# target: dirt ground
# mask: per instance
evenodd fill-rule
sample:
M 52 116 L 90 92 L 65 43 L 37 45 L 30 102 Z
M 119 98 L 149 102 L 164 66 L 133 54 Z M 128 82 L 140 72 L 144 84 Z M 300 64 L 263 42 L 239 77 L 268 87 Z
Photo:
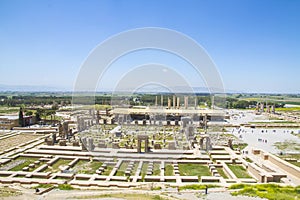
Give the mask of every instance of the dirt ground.
M 23 134 L 16 135 L 8 138 L 2 139 L 0 141 L 0 151 L 2 151 L 10 148 L 15 147 L 21 144 L 28 142 L 37 138 L 41 136 L 40 135 L 28 134 L 23 133 Z
M 187 200 L 191 199 L 224 200 L 228 199 L 233 200 L 261 200 L 261 198 L 254 197 L 236 196 L 231 196 L 229 191 L 224 190 L 226 189 L 220 188 L 210 189 L 209 193 L 206 195 L 203 190 L 195 191 L 185 191 L 179 192 L 174 188 L 170 188 L 162 191 L 160 190 L 148 190 L 126 189 L 98 189 L 90 190 L 82 189 L 84 190 L 77 189 L 65 191 L 65 190 L 54 189 L 47 193 L 42 195 L 38 195 L 34 194 L 35 190 L 30 188 L 26 188 L 20 185 L 15 184 L 15 185 L 10 186 L 11 189 L 16 190 L 16 193 L 6 197 L 1 195 L 2 188 L 0 185 L 0 199 L 9 200 L 52 200 L 75 199 L 90 199 L 113 200 L 127 200 L 154 199 L 152 198 L 158 195 L 161 195 L 162 199 L 174 200 L 177 199 Z M 149 195 L 147 199 L 145 195 Z

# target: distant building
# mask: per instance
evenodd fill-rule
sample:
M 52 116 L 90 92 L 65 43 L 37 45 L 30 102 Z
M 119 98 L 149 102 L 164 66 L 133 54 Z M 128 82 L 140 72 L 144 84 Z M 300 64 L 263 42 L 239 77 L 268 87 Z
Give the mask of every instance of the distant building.
M 17 116 L 0 116 L 0 129 L 9 130 L 13 128 L 14 127 L 19 126 L 19 117 Z
M 19 116 L 9 115 L 5 115 L 7 116 L 0 116 L 0 130 L 10 130 L 15 127 L 18 127 L 19 125 Z M 24 116 L 24 122 L 25 126 L 28 126 L 33 124 L 36 123 L 36 118 L 33 116 Z

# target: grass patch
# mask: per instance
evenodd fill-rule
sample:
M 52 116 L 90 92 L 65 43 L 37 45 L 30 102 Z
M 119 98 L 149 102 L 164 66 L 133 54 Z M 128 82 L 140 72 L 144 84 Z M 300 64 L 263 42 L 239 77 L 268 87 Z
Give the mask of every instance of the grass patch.
M 247 196 L 265 198 L 271 200 L 290 200 L 299 199 L 300 197 L 300 186 L 295 187 L 287 186 L 281 186 L 274 184 L 266 184 L 248 185 L 238 184 L 230 187 L 229 189 L 239 189 L 241 190 L 230 193 L 234 196 L 242 195 Z
M 246 157 L 248 158 L 245 158 L 246 161 L 250 163 L 254 163 L 253 162 L 250 158 Z
M 107 167 L 102 174 L 102 175 L 107 176 L 109 175 L 113 168 L 112 166 L 107 166 Z
M 247 184 L 235 184 L 231 185 L 228 189 L 242 189 L 248 186 L 251 186 Z
M 49 188 L 53 186 L 52 184 L 40 184 L 34 187 L 32 187 L 33 189 L 42 188 Z
M 70 160 L 66 160 L 60 159 L 54 163 L 51 167 L 49 165 L 48 168 L 44 171 L 49 172 L 55 173 L 60 171 L 59 167 L 62 166 L 64 166 L 69 165 L 67 164 L 71 161 Z
M 33 164 L 35 160 L 36 162 L 37 158 L 28 158 L 20 157 L 16 159 L 15 162 L 20 162 L 20 164 L 10 169 L 9 171 L 22 171 L 23 168 L 28 166 L 29 164 Z
M 141 181 L 144 182 L 144 178 L 145 178 L 147 172 L 148 164 L 147 162 L 143 162 L 141 173 Z
M 294 161 L 287 161 L 290 163 L 298 167 L 300 167 L 300 162 Z
M 109 194 L 97 195 L 83 196 L 79 196 L 73 197 L 71 198 L 82 199 L 93 199 L 110 198 L 117 198 L 129 200 L 141 200 L 139 199 L 148 200 L 167 200 L 167 199 L 162 197 L 158 195 L 139 194 L 134 194 L 124 193 L 126 194 L 120 193 L 116 193 L 118 194 Z
M 216 168 L 218 172 L 223 178 L 227 179 L 228 177 L 225 173 L 223 169 L 224 168 L 217 167 L 219 168 Z
M 18 112 L 20 108 L 18 107 L 14 107 L 4 106 L 0 106 L 0 114 L 8 114 L 17 113 Z
M 207 188 L 212 188 L 221 187 L 217 185 L 207 184 L 192 184 L 190 185 L 181 186 L 180 185 L 179 190 L 203 190 Z
M 177 165 L 179 166 L 180 175 L 183 176 L 198 176 L 200 180 L 201 175 L 202 176 L 211 176 L 211 172 L 209 170 L 208 166 L 204 165 L 196 164 L 181 164 Z
M 291 112 L 296 111 L 300 111 L 300 107 L 288 107 L 286 108 L 276 108 L 276 111 Z
M 130 162 L 122 162 L 121 166 L 120 166 L 115 175 L 118 176 L 125 176 L 125 172 L 127 167 L 129 163 Z
M 248 144 L 246 143 L 241 143 L 239 144 L 234 144 L 233 147 L 234 149 L 238 149 L 242 150 L 248 146 Z
M 160 186 L 156 186 L 158 187 L 152 187 L 151 190 L 161 190 L 163 188 Z
M 77 165 L 75 166 L 80 168 L 77 173 L 84 174 L 93 174 L 95 173 L 97 169 L 101 167 L 103 163 L 101 162 L 95 161 L 91 162 L 83 161 L 85 160 L 81 160 L 76 164 Z
M 135 175 L 136 172 L 138 168 L 139 162 L 135 162 L 134 165 L 134 166 L 131 172 L 131 175 Z
M 252 178 L 247 172 L 245 168 L 244 170 L 244 167 L 240 165 L 238 165 L 228 164 L 228 166 L 233 173 L 238 177 L 236 178 Z
M 173 176 L 174 175 L 173 170 L 174 170 L 173 165 L 169 164 L 165 166 L 165 170 L 164 173 L 165 171 L 165 176 Z
M 296 133 L 293 131 L 291 131 L 291 134 L 298 137 L 299 138 L 300 138 L 300 134 Z
M 300 160 L 300 154 L 282 154 L 284 155 L 279 155 L 279 157 L 283 159 L 287 158 L 291 158 L 295 159 Z
M 300 159 L 300 154 L 285 154 L 283 155 L 278 155 L 281 159 L 285 160 L 290 163 L 296 166 L 300 167 L 300 162 L 295 161 L 295 159 L 299 161 Z M 291 159 L 293 160 L 288 160 Z
M 0 188 L 0 197 L 1 199 L 7 197 L 14 196 L 18 196 L 22 194 L 21 192 L 15 189 L 7 187 L 2 187 L 4 188 Z
M 67 184 L 60 184 L 59 186 L 58 184 L 58 189 L 63 190 L 73 190 L 74 189 L 71 185 Z
M 27 160 L 25 161 L 20 164 L 16 166 L 9 170 L 12 171 L 22 171 L 23 168 L 28 166 L 28 165 L 32 163 L 33 162 L 31 162 Z
M 274 143 L 273 147 L 274 145 L 277 149 L 282 150 L 292 150 L 299 151 L 300 149 L 300 144 L 298 142 L 291 140 L 286 140 L 283 142 L 278 142 Z
M 161 171 L 160 168 L 160 164 L 158 163 L 154 163 L 153 166 L 153 175 L 155 176 L 159 176 Z

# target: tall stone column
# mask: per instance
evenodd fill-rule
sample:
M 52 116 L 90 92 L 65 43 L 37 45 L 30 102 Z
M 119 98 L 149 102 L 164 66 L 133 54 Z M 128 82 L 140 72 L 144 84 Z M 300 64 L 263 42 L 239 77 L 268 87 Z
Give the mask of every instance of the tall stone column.
M 208 151 L 212 149 L 211 142 L 210 138 L 208 137 L 206 137 L 206 151 Z
M 138 143 L 137 150 L 138 153 L 141 153 L 141 140 L 138 139 Z
M 259 112 L 260 105 L 259 101 L 256 106 L 256 111 Z
M 201 138 L 200 141 L 200 149 L 203 150 L 203 140 L 205 139 Z
M 275 105 L 273 105 L 271 109 L 272 113 L 275 113 Z
M 173 107 L 175 110 L 176 106 L 176 97 L 177 96 L 173 95 Z
M 264 103 L 261 103 L 260 106 L 260 112 L 264 112 Z
M 98 111 L 97 109 L 96 116 L 96 125 L 99 125 L 100 117 L 99 109 Z
M 171 107 L 171 100 L 168 96 L 168 109 L 172 108 Z
M 204 128 L 206 134 L 207 132 L 207 114 L 205 114 L 204 117 Z
M 269 113 L 270 113 L 270 106 L 268 104 L 266 107 L 266 112 Z
M 147 138 L 145 141 L 145 153 L 148 153 L 148 142 L 149 142 Z
M 188 96 L 185 96 L 184 99 L 184 104 L 186 110 L 188 107 Z

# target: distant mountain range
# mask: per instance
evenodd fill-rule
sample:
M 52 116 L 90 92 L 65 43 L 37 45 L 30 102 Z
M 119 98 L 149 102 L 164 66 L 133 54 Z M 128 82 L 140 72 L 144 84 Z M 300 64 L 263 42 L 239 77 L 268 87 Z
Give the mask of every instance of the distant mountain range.
M 52 86 L 48 86 L 26 85 L 8 85 L 0 84 L 0 92 L 72 92 L 73 90 L 72 88 L 56 87 Z M 208 88 L 204 87 L 195 87 L 189 88 L 185 86 L 175 86 L 168 89 L 157 86 L 152 86 L 154 87 L 149 87 L 138 89 L 140 90 L 135 91 L 135 93 L 167 93 L 171 92 L 180 93 L 187 93 L 191 92 L 198 93 L 209 93 L 209 92 Z M 114 92 L 114 93 L 123 92 L 130 92 L 130 93 L 134 90 L 130 89 L 123 89 L 119 91 L 114 91 L 111 89 L 105 89 L 101 90 L 97 90 L 97 92 L 105 92 L 109 93 Z M 241 91 L 227 90 L 224 92 L 229 93 L 241 93 Z
M 6 85 L 0 84 L 0 91 L 3 92 L 52 92 L 67 91 L 66 89 L 57 87 L 49 86 L 41 86 L 23 85 Z
M 209 93 L 211 92 L 222 91 L 221 89 L 211 88 L 210 87 L 211 91 L 206 87 L 196 87 L 178 86 L 174 86 L 169 88 L 165 88 L 157 86 L 152 86 L 154 87 L 148 87 L 139 89 L 135 91 L 133 90 L 128 89 L 117 91 L 115 92 L 124 92 L 124 93 L 133 91 L 136 93 Z M 226 93 L 242 93 L 239 91 L 229 90 L 225 90 Z

